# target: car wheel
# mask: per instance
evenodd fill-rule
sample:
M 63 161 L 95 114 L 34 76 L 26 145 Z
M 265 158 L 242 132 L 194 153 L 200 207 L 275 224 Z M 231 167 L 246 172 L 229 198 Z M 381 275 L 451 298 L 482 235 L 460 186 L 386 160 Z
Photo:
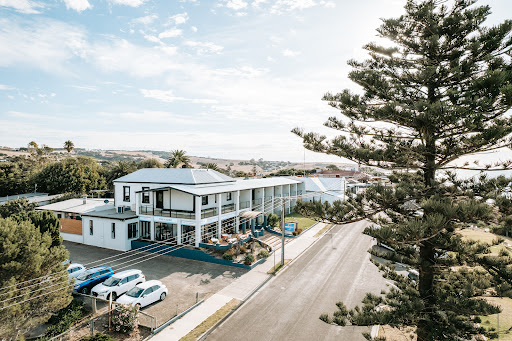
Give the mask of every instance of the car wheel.
M 111 293 L 112 297 L 112 301 L 115 301 L 118 297 L 116 293 L 117 292 L 113 292 Z
M 88 294 L 88 290 L 87 287 L 82 287 L 84 288 L 80 289 L 80 293 L 84 294 Z
M 165 299 L 166 295 L 166 294 L 164 291 L 160 296 L 160 300 L 163 301 Z
M 137 303 L 136 306 L 139 311 L 141 308 L 141 304 L 139 303 Z

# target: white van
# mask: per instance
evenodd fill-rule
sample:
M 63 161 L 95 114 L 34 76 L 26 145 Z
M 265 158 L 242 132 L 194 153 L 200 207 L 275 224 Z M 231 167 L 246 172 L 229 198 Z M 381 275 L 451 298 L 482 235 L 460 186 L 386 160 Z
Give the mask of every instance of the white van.
M 138 284 L 145 282 L 145 277 L 143 273 L 139 270 L 132 269 L 116 273 L 109 278 L 104 282 L 97 285 L 91 290 L 91 294 L 94 296 L 105 299 L 110 299 L 110 294 L 112 294 L 112 300 L 116 300 L 120 296 L 137 285 Z

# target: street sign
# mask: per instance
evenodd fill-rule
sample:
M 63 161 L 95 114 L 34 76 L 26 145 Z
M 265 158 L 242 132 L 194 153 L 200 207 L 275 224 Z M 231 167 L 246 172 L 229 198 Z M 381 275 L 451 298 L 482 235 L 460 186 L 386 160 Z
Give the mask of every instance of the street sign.
M 296 223 L 289 223 L 285 222 L 284 225 L 285 234 L 286 233 L 290 233 L 290 234 L 294 232 L 295 231 Z

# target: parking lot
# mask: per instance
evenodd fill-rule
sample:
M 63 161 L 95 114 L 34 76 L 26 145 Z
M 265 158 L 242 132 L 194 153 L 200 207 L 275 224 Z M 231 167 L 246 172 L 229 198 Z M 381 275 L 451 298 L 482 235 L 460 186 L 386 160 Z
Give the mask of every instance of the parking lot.
M 199 300 L 204 299 L 217 292 L 249 270 L 215 264 L 162 255 L 155 258 L 156 254 L 131 252 L 127 253 L 64 241 L 64 244 L 70 252 L 70 260 L 74 263 L 79 263 L 84 265 L 88 268 L 102 265 L 111 267 L 115 270 L 140 269 L 145 275 L 147 280 L 159 280 L 168 287 L 168 295 L 164 301 L 156 303 L 142 309 L 146 313 L 156 317 L 158 326 L 195 303 L 196 303 L 196 294 Z

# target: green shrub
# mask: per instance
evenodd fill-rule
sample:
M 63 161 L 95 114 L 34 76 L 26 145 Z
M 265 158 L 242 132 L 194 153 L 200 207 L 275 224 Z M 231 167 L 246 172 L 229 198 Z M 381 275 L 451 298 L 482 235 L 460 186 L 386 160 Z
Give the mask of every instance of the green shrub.
M 101 333 L 98 333 L 93 336 L 87 336 L 80 339 L 80 341 L 115 341 L 115 339 L 109 335 Z
M 87 311 L 85 307 L 84 302 L 75 298 L 67 307 L 62 309 L 50 318 L 48 322 L 52 325 L 46 330 L 45 337 L 52 337 L 60 334 L 65 332 L 82 319 L 87 315 Z
M 279 218 L 276 214 L 272 213 L 267 216 L 267 223 L 272 227 L 278 226 L 277 225 L 280 219 Z
M 244 264 L 249 265 L 253 263 L 255 259 L 253 255 L 251 254 L 247 254 L 244 260 Z
M 113 330 L 119 332 L 124 333 L 128 333 L 132 331 L 138 327 L 138 323 L 137 319 L 139 311 L 138 306 L 119 305 L 121 306 L 117 306 L 112 315 L 112 326 Z
M 269 256 L 269 252 L 267 250 L 263 249 L 258 253 L 258 257 L 261 258 L 268 258 Z
M 230 261 L 234 260 L 233 259 L 233 254 L 230 252 L 228 251 L 224 253 L 222 257 L 223 257 L 223 259 Z

